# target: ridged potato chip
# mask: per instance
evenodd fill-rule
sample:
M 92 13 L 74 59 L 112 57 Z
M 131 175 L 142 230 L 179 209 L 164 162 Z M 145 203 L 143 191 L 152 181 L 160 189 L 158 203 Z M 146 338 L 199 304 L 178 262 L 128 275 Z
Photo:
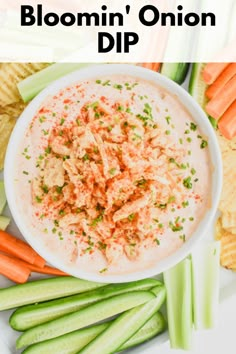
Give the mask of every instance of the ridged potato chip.
M 226 139 L 219 131 L 217 131 L 217 135 L 219 143 L 222 153 L 230 151 L 236 151 L 236 137 L 230 140 Z
M 224 231 L 221 238 L 221 258 L 220 256 L 221 264 L 222 266 L 229 269 L 235 269 L 236 267 L 236 235 L 234 235 L 231 233 L 227 231 Z
M 215 238 L 221 241 L 221 265 L 226 268 L 236 271 L 236 138 L 229 140 L 225 138 L 217 131 L 217 135 L 221 150 L 222 154 L 223 166 L 223 188 L 219 208 L 222 214 L 218 220 L 216 224 Z
M 215 238 L 216 240 L 220 240 L 224 230 L 223 231 L 221 220 L 221 218 L 218 218 L 217 222 L 215 226 Z
M 234 235 L 236 235 L 236 227 L 234 227 L 227 230 L 232 233 Z
M 223 212 L 221 213 L 229 212 L 233 213 L 236 212 L 236 150 L 231 150 L 226 152 L 225 151 L 222 155 L 223 163 L 223 170 L 224 168 L 223 175 L 224 179 L 223 180 L 223 187 L 220 204 L 219 205 L 219 209 Z
M 228 212 L 224 212 L 222 215 L 222 226 L 223 228 L 232 232 L 236 227 L 236 213 Z
M 3 115 L 0 115 L 0 170 L 3 168 L 5 155 L 8 142 L 12 131 L 15 125 L 16 121 L 15 119 L 5 114 L 1 114 Z
M 44 68 L 49 65 L 45 63 L 3 63 L 0 68 L 0 80 L 1 84 L 0 89 L 0 106 L 3 107 L 19 101 L 21 100 L 16 84 L 20 81 L 31 75 L 36 72 Z
M 13 118 L 18 119 L 21 114 L 26 107 L 28 105 L 26 104 L 21 101 L 19 101 L 19 102 L 9 105 L 2 107 L 0 107 L 0 114 L 6 114 Z
M 222 266 L 228 269 L 231 269 L 236 268 L 236 236 L 225 230 L 222 226 L 222 221 L 220 216 L 217 221 L 215 231 L 215 239 L 221 241 L 221 251 L 220 262 Z

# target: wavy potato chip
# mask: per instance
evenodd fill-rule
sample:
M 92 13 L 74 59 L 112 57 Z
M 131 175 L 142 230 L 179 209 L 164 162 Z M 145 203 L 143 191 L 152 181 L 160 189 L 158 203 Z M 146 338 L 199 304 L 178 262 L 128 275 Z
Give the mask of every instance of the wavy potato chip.
M 2 114 L 6 114 L 13 118 L 18 119 L 21 114 L 26 107 L 28 105 L 26 104 L 21 101 L 18 102 L 10 105 L 9 105 L 2 107 L 0 107 L 0 115 Z
M 3 115 L 0 115 L 0 170 L 3 168 L 5 155 L 8 142 L 12 131 L 15 125 L 16 121 L 15 119 L 5 114 L 1 114 Z
M 222 235 L 224 231 L 222 227 L 222 225 L 221 218 L 218 218 L 218 219 L 215 226 L 215 238 L 216 240 L 220 240 Z
M 229 269 L 233 269 L 236 268 L 236 235 L 234 235 L 231 233 L 227 231 L 224 231 L 221 237 L 221 258 L 220 256 L 221 264 L 222 266 Z
M 234 150 L 235 152 L 236 148 L 236 137 L 230 140 L 226 139 L 219 131 L 217 131 L 217 135 L 219 143 L 222 153 Z
M 236 228 L 235 227 L 233 228 L 229 228 L 228 231 L 230 232 L 234 235 L 236 235 Z
M 224 212 L 222 215 L 222 227 L 225 229 L 230 231 L 236 229 L 236 213 L 228 212 Z
M 49 65 L 50 64 L 44 63 L 3 63 L 0 68 L 0 80 L 1 84 L 0 89 L 0 106 L 5 107 L 3 106 L 9 105 L 13 103 L 18 102 L 21 100 L 19 92 L 17 86 L 16 86 L 18 82 Z
M 236 212 L 236 150 L 231 150 L 226 152 L 222 153 L 223 165 L 223 170 L 224 168 L 223 175 L 224 179 L 223 180 L 223 186 L 220 204 L 219 203 L 219 208 L 222 212 L 223 213 L 228 212 L 232 212 L 230 213 Z
M 220 217 L 217 221 L 215 229 L 215 239 L 221 241 L 221 251 L 220 262 L 222 266 L 228 269 L 235 270 L 236 270 L 236 235 L 229 231 L 230 230 L 225 230 L 222 226 L 222 218 Z
M 219 203 L 219 208 L 222 213 L 222 215 L 218 220 L 216 224 L 215 237 L 216 239 L 221 241 L 221 265 L 226 268 L 236 271 L 236 138 L 229 140 L 225 138 L 217 131 L 217 135 L 221 150 L 222 154 L 223 166 L 223 186 L 220 204 Z

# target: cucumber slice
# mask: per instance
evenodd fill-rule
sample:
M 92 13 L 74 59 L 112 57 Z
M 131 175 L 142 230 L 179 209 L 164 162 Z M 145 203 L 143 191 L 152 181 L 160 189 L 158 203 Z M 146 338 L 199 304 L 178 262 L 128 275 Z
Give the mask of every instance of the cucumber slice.
M 151 292 L 145 291 L 137 291 L 135 292 L 118 295 L 91 305 L 76 312 L 65 315 L 59 318 L 32 328 L 23 333 L 17 340 L 16 345 L 17 349 L 21 348 L 28 345 L 56 337 L 79 329 L 103 320 L 127 310 L 145 303 L 156 297 Z
M 155 279 L 143 279 L 145 280 L 122 284 L 111 284 L 99 289 L 94 290 L 88 293 L 70 296 L 65 298 L 44 303 L 26 306 L 18 309 L 11 316 L 9 321 L 12 328 L 20 331 L 24 331 L 37 325 L 44 323 L 62 316 L 63 315 L 76 311 L 83 307 L 87 306 L 94 302 L 108 298 L 113 296 L 132 291 L 147 290 L 155 286 L 163 284 Z
M 0 213 L 1 215 L 6 204 L 6 196 L 5 192 L 4 183 L 1 179 L 0 182 Z
M 25 349 L 22 354 L 50 354 L 54 353 L 61 354 L 76 354 L 82 349 L 90 342 L 106 329 L 107 329 L 111 322 L 107 322 L 102 324 L 101 324 L 69 333 L 62 336 L 58 337 L 32 345 Z M 147 341 L 153 338 L 164 331 L 166 328 L 166 321 L 161 313 L 155 313 L 152 317 L 140 330 L 119 348 L 119 351 L 125 350 L 138 345 Z
M 4 289 L 0 289 L 0 311 L 14 308 L 25 305 L 30 304 L 36 303 L 67 296 L 84 292 L 104 286 L 105 284 L 91 282 L 79 279 L 72 277 L 56 277 L 52 278 L 46 279 L 29 282 L 25 284 L 15 285 Z
M 188 63 L 164 63 L 161 68 L 161 74 L 162 74 L 170 79 L 174 81 L 180 85 L 184 82 L 186 78 L 190 67 Z
M 124 313 L 112 322 L 110 326 L 83 349 L 78 353 L 83 354 L 89 354 L 93 353 L 100 354 L 109 354 L 115 352 L 141 328 L 159 309 L 163 303 L 166 295 L 164 287 L 159 287 L 159 292 L 155 298 L 143 305 L 134 308 Z
M 153 338 L 159 334 L 161 334 L 166 328 L 166 322 L 164 316 L 159 312 L 158 312 L 135 334 L 126 342 L 118 349 L 119 351 L 128 349 L 141 344 Z
M 76 354 L 98 335 L 102 332 L 109 326 L 110 322 L 100 324 L 87 328 L 76 331 L 51 339 L 38 343 L 32 345 L 26 348 L 21 354 L 55 354 L 53 353 L 60 354 Z
M 0 216 L 0 230 L 1 230 L 5 231 L 8 226 L 10 223 L 10 218 L 4 216 Z

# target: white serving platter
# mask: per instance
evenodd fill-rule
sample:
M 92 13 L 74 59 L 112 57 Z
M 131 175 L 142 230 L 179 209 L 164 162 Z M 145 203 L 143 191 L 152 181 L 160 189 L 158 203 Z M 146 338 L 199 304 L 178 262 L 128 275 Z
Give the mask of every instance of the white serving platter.
M 22 352 L 15 349 L 15 342 L 18 336 L 19 336 L 19 332 L 12 330 L 8 323 L 8 320 L 12 312 L 13 311 L 5 311 L 0 313 L 0 354 L 19 354 Z M 236 275 L 230 271 L 221 268 L 220 275 L 220 302 L 227 301 L 234 293 L 236 296 Z M 168 341 L 168 332 L 166 331 L 165 333 L 157 337 L 146 343 L 123 353 L 127 354 L 150 354 L 155 353 L 160 349 L 159 347 Z M 17 237 L 22 238 L 22 237 L 13 219 L 11 219 L 11 223 L 8 229 L 9 233 L 11 233 Z M 13 285 L 13 283 L 2 276 L 0 276 L 0 288 L 4 288 Z M 207 232 L 205 237 L 199 242 L 204 242 L 208 240 L 213 239 L 213 233 L 214 225 L 212 225 L 211 229 Z M 37 279 L 45 277 L 37 274 L 33 274 L 31 277 L 32 280 Z M 4 215 L 12 217 L 8 208 L 9 207 L 5 207 Z M 0 173 L 0 179 L 3 179 L 2 173 Z
M 8 323 L 8 320 L 12 312 L 13 311 L 5 311 L 0 313 L 0 354 L 19 354 L 23 351 L 17 351 L 15 348 L 15 342 L 18 336 L 19 336 L 19 332 L 13 331 Z M 220 303 L 225 302 L 235 294 L 236 297 L 236 274 L 230 271 L 221 268 L 220 273 Z M 153 354 L 161 351 L 160 345 L 161 347 L 166 342 L 165 350 L 168 345 L 168 331 L 146 343 L 135 348 L 122 353 L 129 354 Z M 11 217 L 11 221 L 10 225 L 7 230 L 14 235 L 22 239 L 23 238 L 15 223 L 11 215 L 8 207 L 6 207 L 4 211 L 4 215 Z M 214 222 L 208 231 L 205 236 L 200 242 L 205 242 L 214 239 Z M 13 285 L 13 283 L 4 277 L 0 275 L 0 288 L 4 288 Z M 45 277 L 34 273 L 31 277 L 31 280 L 39 279 Z M 3 179 L 3 173 L 0 173 L 0 179 Z M 168 349 L 163 351 L 167 354 Z M 221 318 L 218 320 L 222 321 L 225 320 Z M 174 350 L 173 353 L 177 353 Z M 235 351 L 231 352 L 234 353 Z

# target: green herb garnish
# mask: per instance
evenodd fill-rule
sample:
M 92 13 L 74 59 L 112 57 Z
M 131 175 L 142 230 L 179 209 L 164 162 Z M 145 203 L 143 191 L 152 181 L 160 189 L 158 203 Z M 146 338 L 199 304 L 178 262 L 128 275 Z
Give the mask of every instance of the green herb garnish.
M 191 177 L 186 177 L 188 178 L 184 179 L 183 184 L 187 189 L 191 189 L 192 187 L 192 182 Z
M 203 149 L 206 148 L 208 146 L 208 142 L 206 140 L 202 140 L 202 142 L 200 146 L 202 150 Z

